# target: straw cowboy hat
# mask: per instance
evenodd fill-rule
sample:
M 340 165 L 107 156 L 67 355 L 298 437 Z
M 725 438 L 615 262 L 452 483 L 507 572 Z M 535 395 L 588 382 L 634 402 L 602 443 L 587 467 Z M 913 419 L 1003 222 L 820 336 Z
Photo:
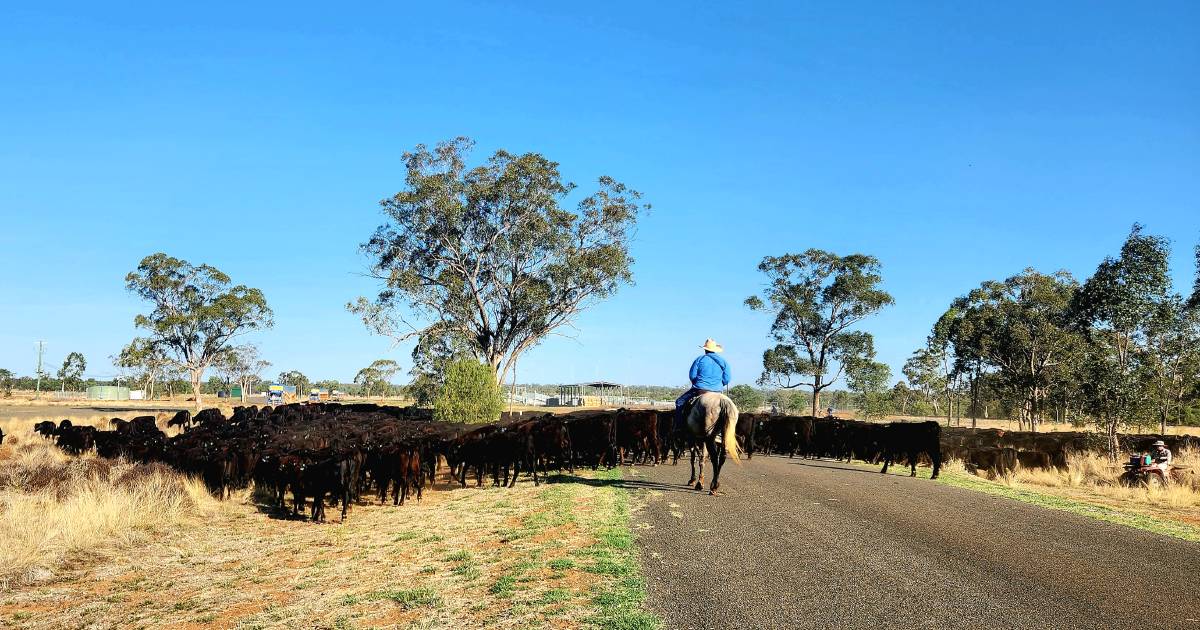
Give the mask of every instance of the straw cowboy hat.
M 1162 440 L 1157 440 L 1150 446 L 1154 447 L 1161 446 L 1166 446 L 1164 441 Z
M 723 347 L 715 342 L 712 338 L 708 338 L 701 347 L 706 351 L 715 352 L 723 352 Z

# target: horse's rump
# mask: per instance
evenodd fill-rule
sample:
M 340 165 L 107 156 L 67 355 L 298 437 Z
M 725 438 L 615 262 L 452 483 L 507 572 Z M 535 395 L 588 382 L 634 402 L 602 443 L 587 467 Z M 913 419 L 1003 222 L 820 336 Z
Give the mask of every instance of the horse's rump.
M 706 392 L 696 398 L 687 419 L 688 430 L 696 438 L 702 440 L 712 439 L 723 444 L 727 456 L 735 461 L 739 461 L 739 448 L 736 436 L 736 429 L 739 412 L 733 401 L 722 393 L 714 392 Z

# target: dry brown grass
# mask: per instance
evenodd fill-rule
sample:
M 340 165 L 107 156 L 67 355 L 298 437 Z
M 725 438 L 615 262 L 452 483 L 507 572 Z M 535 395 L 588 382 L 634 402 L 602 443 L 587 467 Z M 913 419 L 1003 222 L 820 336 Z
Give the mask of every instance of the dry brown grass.
M 1121 485 L 1118 480 L 1123 471 L 1122 461 L 1112 461 L 1104 455 L 1092 453 L 1078 453 L 1069 455 L 1067 469 L 1020 469 L 998 480 L 1002 484 L 1017 489 L 1028 489 L 1052 495 L 1193 525 L 1200 525 L 1200 453 L 1192 451 L 1177 453 L 1174 461 L 1176 465 L 1189 467 L 1178 481 L 1167 486 L 1129 487 Z M 968 474 L 960 461 L 946 462 L 944 469 L 950 473 Z
M 167 530 L 210 513 L 216 505 L 201 484 L 160 465 L 142 465 L 108 461 L 89 456 L 69 459 L 47 442 L 12 435 L 0 449 L 0 550 L 0 587 L 40 582 L 51 579 L 63 565 L 82 555 L 97 557 L 129 551 Z
M 602 595 L 637 577 L 628 532 L 625 491 L 599 483 L 555 483 L 535 487 L 523 480 L 513 489 L 455 489 L 440 483 L 422 502 L 400 506 L 354 505 L 346 523 L 319 524 L 280 518 L 256 504 L 252 492 L 245 491 L 222 503 L 209 497 L 199 485 L 168 469 L 65 456 L 40 438 L 23 434 L 0 448 L 0 568 L 11 579 L 0 591 L 0 627 L 292 628 L 389 627 L 464 628 L 578 628 L 602 611 Z

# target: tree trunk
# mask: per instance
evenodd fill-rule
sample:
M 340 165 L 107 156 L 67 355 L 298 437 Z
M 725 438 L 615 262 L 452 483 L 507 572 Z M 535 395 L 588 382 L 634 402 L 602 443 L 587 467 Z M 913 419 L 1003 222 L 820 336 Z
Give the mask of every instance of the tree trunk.
M 195 405 L 197 410 L 201 410 L 201 381 L 203 377 L 203 369 L 191 370 L 191 382 L 193 389 L 195 400 Z
M 501 369 L 501 365 L 503 361 L 503 355 L 494 355 L 489 358 L 489 362 L 496 380 L 497 384 L 503 386 L 508 369 L 507 364 L 502 371 Z
M 1117 422 L 1116 420 L 1106 416 L 1107 429 L 1109 448 L 1109 458 L 1115 461 L 1117 457 L 1118 446 L 1117 433 Z
M 978 404 L 978 372 L 972 377 L 971 390 L 971 394 L 972 398 L 970 408 L 972 423 L 971 427 L 974 429 L 977 428 Z

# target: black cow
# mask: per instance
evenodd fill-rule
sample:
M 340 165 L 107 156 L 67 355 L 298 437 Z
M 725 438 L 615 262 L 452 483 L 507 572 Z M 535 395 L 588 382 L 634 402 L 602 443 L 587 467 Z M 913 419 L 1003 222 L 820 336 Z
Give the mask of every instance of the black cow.
M 185 430 L 191 426 L 192 422 L 192 416 L 189 410 L 181 410 L 174 415 L 167 423 L 168 428 L 171 427 L 179 427 L 181 431 Z
M 623 409 L 617 412 L 616 423 L 616 443 L 619 463 L 624 464 L 626 452 L 630 454 L 630 463 L 636 463 L 640 458 L 643 462 L 652 458 L 654 464 L 659 463 L 661 452 L 658 428 L 658 413 L 651 410 L 631 410 Z
M 588 414 L 586 415 L 573 415 L 565 420 L 575 458 L 582 464 L 595 469 L 602 465 L 611 468 L 616 465 L 616 446 L 615 424 L 613 416 L 608 414 Z
M 992 478 L 1009 474 L 1014 471 L 1018 463 L 1018 451 L 1010 447 L 987 447 L 983 448 L 972 449 L 969 460 L 966 464 L 967 468 L 973 472 L 981 470 L 986 472 Z
M 53 421 L 46 420 L 46 421 L 39 422 L 34 425 L 34 432 L 39 434 L 46 438 L 50 438 L 54 436 L 57 427 Z
M 136 435 L 149 435 L 156 434 L 160 432 L 157 426 L 155 416 L 141 416 L 133 419 L 129 422 L 130 428 L 130 432 Z
M 77 455 L 89 450 L 94 446 L 95 428 L 90 426 L 74 426 L 68 425 L 64 427 L 60 425 L 56 434 L 58 447 L 65 451 Z
M 928 455 L 933 465 L 931 479 L 936 479 L 940 471 L 941 461 L 940 439 L 941 431 L 940 425 L 935 420 L 916 423 L 894 422 L 883 427 L 881 438 L 883 445 L 883 467 L 880 473 L 886 473 L 889 466 L 901 457 L 906 457 L 911 467 L 911 476 L 916 477 L 916 467 L 920 454 L 924 453 Z

